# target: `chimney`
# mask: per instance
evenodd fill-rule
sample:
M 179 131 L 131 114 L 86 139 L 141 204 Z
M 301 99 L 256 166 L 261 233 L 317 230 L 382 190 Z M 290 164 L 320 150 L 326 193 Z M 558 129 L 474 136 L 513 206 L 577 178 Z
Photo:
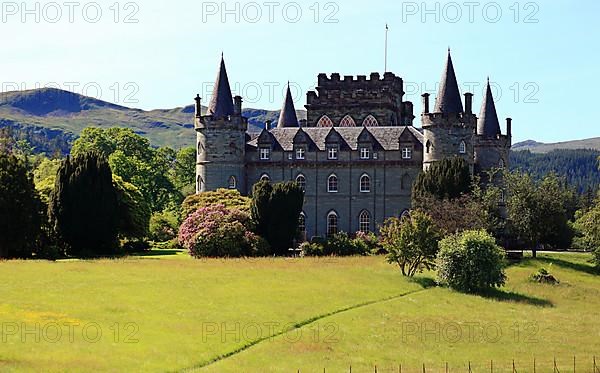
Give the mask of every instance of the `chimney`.
M 198 93 L 195 99 L 195 113 L 196 117 L 201 117 L 202 113 L 201 112 L 201 98 Z
M 422 93 L 423 103 L 423 112 L 424 114 L 428 114 L 430 112 L 429 101 L 430 94 L 428 93 L 424 93 L 423 95 Z
M 507 125 L 507 135 L 510 139 L 512 136 L 512 118 L 508 118 L 506 119 Z
M 465 98 L 465 114 L 471 114 L 473 113 L 472 110 L 473 94 L 471 93 L 466 93 L 464 94 Z
M 242 97 L 240 96 L 235 96 L 234 99 L 234 115 L 241 115 L 242 113 Z

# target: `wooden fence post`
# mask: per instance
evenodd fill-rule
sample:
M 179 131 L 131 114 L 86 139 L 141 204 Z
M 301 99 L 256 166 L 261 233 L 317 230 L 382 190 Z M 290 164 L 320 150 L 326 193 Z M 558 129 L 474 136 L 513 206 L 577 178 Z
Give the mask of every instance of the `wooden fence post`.
M 490 373 L 493 373 L 493 360 L 490 360 Z
M 512 361 L 512 372 L 514 373 L 518 372 L 516 370 L 514 358 Z
M 557 367 L 556 359 L 554 356 L 554 367 L 553 369 L 554 373 L 560 373 L 560 372 Z
M 577 372 L 576 371 L 576 356 L 574 356 L 573 359 L 573 373 Z
M 536 359 L 534 356 L 533 367 L 533 373 L 536 373 Z

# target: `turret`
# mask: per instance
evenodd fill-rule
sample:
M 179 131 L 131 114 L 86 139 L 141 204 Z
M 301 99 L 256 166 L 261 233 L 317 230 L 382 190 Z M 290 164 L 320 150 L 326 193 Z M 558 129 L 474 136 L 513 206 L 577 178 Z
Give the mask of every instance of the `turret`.
M 197 193 L 223 188 L 236 189 L 242 193 L 246 193 L 245 172 L 245 153 L 247 122 L 247 118 L 242 117 L 242 99 L 239 95 L 233 99 L 224 60 L 222 57 L 214 88 L 206 115 L 202 116 L 199 96 L 196 97 L 196 120 L 195 127 L 197 134 L 197 146 L 196 189 Z
M 424 169 L 428 168 L 432 163 L 456 156 L 464 158 L 473 171 L 473 137 L 476 124 L 476 117 L 472 112 L 472 93 L 465 93 L 465 107 L 463 111 L 463 105 L 451 55 L 449 50 L 444 70 L 441 78 L 433 112 L 429 112 L 429 94 L 422 94 L 424 110 L 422 117 L 422 123 L 424 139 Z
M 289 81 L 282 109 L 280 115 L 277 127 L 279 128 L 290 127 L 299 127 L 299 124 L 293 100 L 290 88 Z

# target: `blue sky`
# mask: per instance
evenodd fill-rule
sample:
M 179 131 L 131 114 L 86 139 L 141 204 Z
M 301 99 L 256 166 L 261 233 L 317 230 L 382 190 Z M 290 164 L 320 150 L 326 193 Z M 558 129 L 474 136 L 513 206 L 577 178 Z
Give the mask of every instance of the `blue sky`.
M 0 78 L 3 90 L 56 86 L 128 106 L 146 109 L 169 108 L 191 104 L 197 92 L 208 102 L 220 56 L 224 52 L 231 83 L 235 92 L 245 97 L 245 107 L 277 109 L 282 105 L 284 85 L 291 80 L 297 107 L 304 105 L 306 91 L 314 87 L 317 74 L 337 72 L 343 75 L 366 75 L 374 71 L 384 72 L 384 24 L 389 23 L 388 69 L 405 79 L 407 99 L 414 102 L 416 114 L 421 112 L 420 94 L 426 91 L 435 94 L 444 63 L 447 48 L 451 47 L 455 67 L 462 91 L 475 93 L 475 106 L 479 111 L 486 77 L 492 78 L 500 118 L 513 117 L 515 141 L 530 139 L 551 142 L 600 136 L 600 127 L 589 111 L 594 109 L 593 100 L 600 84 L 600 49 L 598 45 L 600 4 L 596 1 L 501 1 L 495 2 L 372 1 L 170 1 L 149 0 L 117 3 L 112 1 L 78 2 L 69 7 L 64 3 L 2 2 L 0 28 L 3 38 Z

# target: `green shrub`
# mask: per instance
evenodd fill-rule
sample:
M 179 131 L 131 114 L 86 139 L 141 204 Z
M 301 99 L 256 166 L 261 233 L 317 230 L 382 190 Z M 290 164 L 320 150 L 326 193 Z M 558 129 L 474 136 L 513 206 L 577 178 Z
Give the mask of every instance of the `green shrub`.
M 367 244 L 360 239 L 352 239 L 346 232 L 340 232 L 328 238 L 324 248 L 324 255 L 346 256 L 361 255 L 365 255 L 369 254 L 369 248 Z
M 177 217 L 173 212 L 166 210 L 166 211 L 154 213 L 150 219 L 150 226 L 149 230 L 150 234 L 150 240 L 157 242 L 163 242 L 172 240 L 176 238 L 178 233 L 179 225 Z
M 437 257 L 438 275 L 438 282 L 455 290 L 472 293 L 494 287 L 499 287 L 505 284 L 506 276 L 504 271 L 505 265 L 505 252 L 497 246 L 494 238 L 484 231 L 467 231 L 462 233 L 448 236 L 439 243 L 440 250 Z
M 544 268 L 540 268 L 538 271 L 530 276 L 530 280 L 533 282 L 548 284 L 559 284 L 559 280 L 555 277 L 547 270 Z
M 233 208 L 247 212 L 250 212 L 250 206 L 251 202 L 250 198 L 241 195 L 237 190 L 223 189 L 217 189 L 219 190 L 205 192 L 191 195 L 185 198 L 182 204 L 182 216 L 183 220 L 196 211 L 201 208 L 216 204 L 221 204 L 228 208 Z
M 325 255 L 324 254 L 324 247 L 322 244 L 315 242 L 303 242 L 299 247 L 299 249 L 303 251 L 302 252 L 304 256 L 313 256 L 317 257 Z
M 425 270 L 429 270 L 435 268 L 435 260 L 438 250 L 438 243 L 440 235 L 436 228 L 432 219 L 425 213 L 418 211 L 414 211 L 408 216 L 402 217 L 401 219 L 395 218 L 388 219 L 380 231 L 380 241 L 384 249 L 388 251 L 387 258 L 388 263 L 398 265 L 403 275 L 412 277 L 418 272 Z

